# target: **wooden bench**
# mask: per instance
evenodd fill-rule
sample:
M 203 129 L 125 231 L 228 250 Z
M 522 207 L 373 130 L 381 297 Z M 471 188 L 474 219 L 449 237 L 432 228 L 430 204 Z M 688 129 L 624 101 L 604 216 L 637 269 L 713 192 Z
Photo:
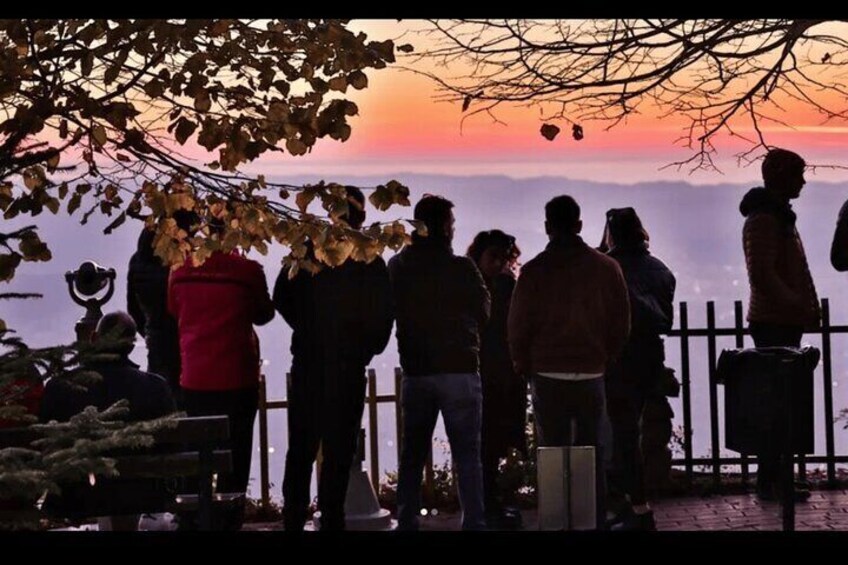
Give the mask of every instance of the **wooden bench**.
M 115 516 L 164 512 L 197 512 L 199 530 L 213 530 L 213 508 L 243 502 L 245 493 L 215 493 L 213 481 L 215 473 L 229 473 L 232 469 L 232 454 L 222 446 L 229 438 L 229 422 L 227 416 L 177 418 L 175 426 L 162 429 L 154 434 L 154 444 L 151 448 L 123 452 L 108 456 L 115 459 L 119 476 L 112 478 L 97 478 L 93 485 L 86 482 L 61 485 L 64 493 L 60 496 L 48 497 L 41 511 L 48 516 L 66 518 L 77 520 L 95 516 Z M 0 429 L 0 447 L 27 447 L 44 434 L 30 428 Z M 184 478 L 196 483 L 192 488 Z

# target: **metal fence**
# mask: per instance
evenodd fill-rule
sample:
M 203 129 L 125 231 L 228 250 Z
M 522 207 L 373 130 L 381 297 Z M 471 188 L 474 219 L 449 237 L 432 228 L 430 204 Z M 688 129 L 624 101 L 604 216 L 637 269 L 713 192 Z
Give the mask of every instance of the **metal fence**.
M 672 464 L 685 467 L 687 484 L 692 485 L 695 465 L 704 465 L 711 469 L 713 486 L 721 487 L 721 465 L 740 465 L 743 483 L 749 480 L 750 459 L 746 454 L 736 457 L 721 457 L 717 382 L 716 378 L 717 338 L 721 336 L 735 336 L 735 348 L 744 347 L 744 335 L 751 335 L 744 323 L 742 301 L 734 301 L 734 326 L 730 328 L 716 326 L 715 303 L 709 300 L 706 304 L 706 327 L 696 328 L 690 327 L 688 321 L 688 305 L 685 301 L 679 304 L 679 328 L 671 331 L 667 336 L 679 339 L 683 414 L 683 457 L 674 459 Z M 808 456 L 801 455 L 796 458 L 799 474 L 806 477 L 806 463 L 822 463 L 826 465 L 827 482 L 831 485 L 836 484 L 836 464 L 848 462 L 848 455 L 836 454 L 834 437 L 836 423 L 834 417 L 833 397 L 832 338 L 834 334 L 848 333 L 848 325 L 831 325 L 829 299 L 821 299 L 821 325 L 818 329 L 805 332 L 805 334 L 821 335 L 821 367 L 824 407 L 825 453 Z M 690 340 L 694 338 L 706 338 L 707 343 L 709 398 L 710 457 L 693 457 L 692 402 L 690 360 Z
M 685 468 L 687 484 L 692 485 L 695 464 L 711 468 L 713 485 L 717 488 L 721 485 L 721 465 L 740 465 L 743 482 L 748 482 L 750 459 L 746 454 L 736 457 L 721 457 L 718 386 L 716 378 L 717 338 L 724 336 L 735 336 L 735 348 L 744 347 L 744 335 L 751 335 L 744 323 L 742 301 L 734 301 L 734 327 L 716 327 L 715 301 L 706 302 L 706 327 L 690 327 L 688 302 L 679 302 L 678 328 L 668 332 L 667 350 L 672 347 L 671 340 L 679 339 L 683 419 L 683 458 L 674 458 L 671 464 Z M 848 333 L 848 325 L 830 325 L 829 299 L 821 299 L 821 328 L 805 333 L 821 335 L 821 367 L 824 404 L 825 454 L 797 457 L 799 473 L 805 477 L 807 463 L 826 463 L 828 484 L 836 484 L 836 463 L 848 462 L 848 455 L 836 455 L 834 437 L 836 423 L 834 418 L 831 338 L 833 334 Z M 691 386 L 692 381 L 690 348 L 692 340 L 705 338 L 707 343 L 709 407 L 710 457 L 693 457 L 692 397 Z M 369 443 L 369 458 L 371 478 L 375 491 L 379 489 L 380 476 L 378 430 L 378 405 L 382 403 L 394 403 L 396 414 L 397 441 L 395 445 L 399 462 L 401 445 L 402 413 L 400 408 L 401 368 L 395 368 L 394 381 L 394 394 L 377 395 L 376 371 L 368 368 L 366 406 L 369 414 L 367 436 Z M 264 377 L 260 384 L 259 417 L 260 447 L 261 500 L 264 505 L 270 504 L 270 491 L 268 448 L 268 410 L 287 408 L 287 400 L 267 400 Z M 425 489 L 431 489 L 433 480 L 432 451 L 425 469 Z

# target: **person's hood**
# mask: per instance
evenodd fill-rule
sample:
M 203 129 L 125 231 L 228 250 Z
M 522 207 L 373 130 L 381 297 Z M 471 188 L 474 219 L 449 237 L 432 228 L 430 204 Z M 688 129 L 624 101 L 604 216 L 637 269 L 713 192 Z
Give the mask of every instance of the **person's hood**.
M 796 216 L 790 204 L 775 198 L 771 192 L 762 187 L 756 187 L 751 189 L 746 193 L 741 202 L 739 208 L 741 214 L 746 217 L 756 213 L 767 213 L 775 215 L 786 225 L 795 225 Z

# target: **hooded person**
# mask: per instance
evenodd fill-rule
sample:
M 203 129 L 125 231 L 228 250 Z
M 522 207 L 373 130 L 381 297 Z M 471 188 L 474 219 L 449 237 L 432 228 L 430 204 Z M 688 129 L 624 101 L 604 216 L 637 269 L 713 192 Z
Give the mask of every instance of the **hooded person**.
M 804 176 L 805 162 L 797 153 L 775 147 L 768 152 L 762 163 L 763 187 L 752 188 L 744 196 L 739 209 L 745 220 L 742 239 L 750 288 L 750 295 L 747 320 L 756 347 L 786 346 L 799 347 L 804 330 L 817 328 L 820 321 L 819 302 L 790 201 L 799 197 L 805 182 Z M 774 444 L 763 446 L 758 456 L 757 493 L 762 500 L 774 500 L 780 497 L 779 467 L 780 463 L 780 448 L 775 440 Z M 809 496 L 809 490 L 795 490 L 796 500 L 806 500 Z

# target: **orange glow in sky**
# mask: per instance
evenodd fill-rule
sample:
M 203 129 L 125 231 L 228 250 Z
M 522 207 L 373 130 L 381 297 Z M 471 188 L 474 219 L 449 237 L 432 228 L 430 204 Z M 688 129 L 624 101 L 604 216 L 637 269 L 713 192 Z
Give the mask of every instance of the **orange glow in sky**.
M 406 172 L 457 174 L 504 174 L 515 177 L 527 177 L 553 174 L 588 180 L 627 182 L 662 179 L 706 183 L 750 179 L 757 171 L 738 167 L 734 155 L 747 147 L 739 140 L 719 138 L 717 162 L 725 175 L 706 172 L 690 173 L 661 167 L 690 156 L 692 152 L 674 143 L 682 134 L 685 121 L 671 117 L 660 119 L 649 109 L 608 131 L 605 123 L 584 123 L 585 138 L 578 142 L 571 138 L 568 123 L 556 122 L 564 131 L 551 143 L 538 134 L 543 121 L 538 109 L 501 107 L 496 116 L 507 125 L 496 123 L 483 114 L 463 121 L 459 104 L 436 101 L 436 85 L 428 78 L 396 68 L 368 72 L 369 86 L 363 91 L 349 90 L 347 96 L 359 105 L 359 116 L 352 119 L 353 134 L 345 144 L 321 139 L 308 156 L 294 158 L 287 155 L 264 158 L 254 167 L 278 174 L 387 174 Z M 786 106 L 786 122 L 797 129 L 766 127 L 769 143 L 798 151 L 811 163 L 845 164 L 841 153 L 848 144 L 848 123 L 821 125 L 821 119 L 810 110 L 791 103 Z M 373 39 L 390 38 L 420 46 L 424 38 L 404 31 L 421 23 L 386 21 L 354 21 L 351 27 L 365 31 Z M 842 172 L 818 171 L 823 180 L 842 180 Z M 746 136 L 754 132 L 739 130 Z

